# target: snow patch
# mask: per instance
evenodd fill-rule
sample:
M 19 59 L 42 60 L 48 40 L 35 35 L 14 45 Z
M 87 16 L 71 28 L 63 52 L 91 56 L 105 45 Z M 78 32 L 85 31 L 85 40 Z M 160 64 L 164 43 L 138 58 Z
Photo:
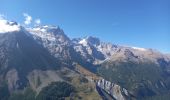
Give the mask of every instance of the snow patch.
M 52 42 L 52 41 L 56 41 L 56 39 L 54 35 L 46 31 L 48 30 L 45 28 L 43 28 L 48 26 L 42 26 L 44 27 L 39 27 L 31 29 L 29 29 L 31 34 L 35 34 L 34 35 L 39 37 L 45 40 L 48 40 Z
M 143 48 L 135 47 L 131 47 L 134 49 L 142 51 L 147 51 L 147 49 Z
M 86 39 L 81 39 L 83 40 L 79 41 L 79 44 L 82 44 L 83 46 L 87 46 L 87 42 Z
M 37 27 L 38 28 L 33 28 L 34 31 L 37 31 L 46 32 L 46 29 Z

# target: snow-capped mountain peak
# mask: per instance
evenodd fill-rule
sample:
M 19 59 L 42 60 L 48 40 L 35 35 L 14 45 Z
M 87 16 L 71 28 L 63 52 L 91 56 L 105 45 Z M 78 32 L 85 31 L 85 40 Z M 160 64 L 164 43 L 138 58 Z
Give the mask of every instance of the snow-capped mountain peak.
M 42 39 L 43 40 L 47 40 L 53 42 L 58 42 L 56 43 L 60 42 L 63 43 L 64 42 L 68 42 L 69 40 L 69 38 L 64 34 L 63 30 L 58 27 L 59 26 L 55 27 L 57 26 L 43 25 L 45 26 L 39 26 L 34 28 L 28 29 L 30 33 L 31 33 L 35 36 Z
M 58 27 L 54 26 L 44 25 L 46 26 L 36 26 L 38 27 L 28 29 L 28 30 L 32 35 L 35 40 L 39 42 L 38 43 L 42 45 L 53 55 L 57 58 L 61 60 L 64 60 L 69 59 L 69 54 L 67 49 L 65 48 L 69 48 L 68 47 L 71 43 L 70 44 L 70 39 L 66 36 L 63 30 Z

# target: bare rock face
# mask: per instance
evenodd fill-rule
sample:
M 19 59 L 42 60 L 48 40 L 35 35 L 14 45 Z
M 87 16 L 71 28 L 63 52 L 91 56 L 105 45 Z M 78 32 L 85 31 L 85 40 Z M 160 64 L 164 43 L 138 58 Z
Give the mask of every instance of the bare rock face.
M 72 41 L 74 45 L 73 44 L 75 51 L 76 51 L 87 61 L 94 64 L 99 64 L 111 56 L 115 52 L 116 46 L 112 45 L 113 44 L 101 42 L 98 38 L 89 36 L 90 37 L 86 37 L 81 39 L 73 39 Z
M 129 96 L 128 91 L 124 88 L 122 88 L 118 85 L 109 81 L 107 81 L 104 79 L 100 80 L 98 80 L 97 85 L 99 87 L 112 96 L 114 99 L 119 100 L 125 100 L 127 99 L 123 96 L 126 95 L 124 96 Z
M 58 27 L 52 26 L 40 26 L 42 27 L 37 27 L 29 30 L 29 31 L 33 36 L 36 41 L 40 44 L 44 46 L 49 52 L 57 58 L 61 60 L 70 59 L 69 49 L 70 43 L 70 39 L 65 35 L 63 30 Z
M 6 75 L 6 78 L 8 86 L 9 91 L 12 91 L 10 92 L 17 90 L 19 86 L 20 85 L 16 82 L 19 80 L 18 73 L 16 69 L 12 69 L 8 71 Z
M 50 83 L 55 82 L 62 81 L 66 81 L 62 78 L 65 77 L 76 77 L 78 74 L 74 72 L 75 71 L 69 69 L 65 67 L 61 68 L 63 69 L 57 70 L 34 70 L 27 75 L 27 78 L 29 82 L 30 87 L 38 93 L 40 92 L 42 88 L 48 86 Z
M 43 70 L 33 70 L 33 71 L 29 73 L 27 77 L 29 81 L 29 83 L 33 90 L 37 91 L 39 93 L 42 88 L 48 85 L 52 82 L 61 81 L 62 81 L 64 80 L 60 77 L 59 76 L 57 71 L 51 70 L 41 71 Z
M 119 85 L 114 85 L 112 89 L 111 88 L 112 95 L 116 98 L 114 99 L 120 100 L 124 100 L 124 98 L 121 93 L 121 89 Z

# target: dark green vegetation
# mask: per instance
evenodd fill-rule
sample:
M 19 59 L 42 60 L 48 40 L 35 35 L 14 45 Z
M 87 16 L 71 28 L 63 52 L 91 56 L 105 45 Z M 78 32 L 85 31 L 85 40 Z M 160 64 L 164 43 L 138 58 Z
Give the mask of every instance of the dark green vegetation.
M 36 93 L 30 88 L 26 88 L 25 90 L 21 92 L 16 92 L 15 94 L 15 92 L 11 94 L 11 95 L 8 100 L 37 100 L 35 99 Z
M 8 90 L 8 87 L 6 83 L 2 83 L 1 85 L 0 83 L 0 100 L 7 100 L 10 94 Z
M 31 88 L 27 88 L 23 91 L 19 92 L 20 91 L 16 92 L 13 92 L 11 95 L 9 92 L 7 85 L 4 84 L 3 86 L 0 86 L 0 100 L 35 100 L 35 94 L 36 94 Z
M 69 97 L 75 90 L 73 86 L 65 82 L 54 82 L 52 83 L 48 86 L 42 89 L 42 90 L 37 97 L 37 99 L 35 100 L 60 100 L 64 98 L 65 97 Z
M 154 96 L 159 94 L 163 94 L 169 90 L 170 89 L 168 76 L 164 71 L 163 66 L 160 66 L 157 64 L 149 62 L 136 63 L 132 62 L 128 61 L 130 62 L 118 62 L 120 63 L 112 62 L 107 62 L 102 64 L 100 68 L 99 66 L 98 73 L 98 74 L 102 76 L 106 79 L 111 81 L 117 83 L 123 87 L 124 87 L 130 91 L 135 97 L 140 98 L 146 97 L 149 96 Z
M 74 93 L 75 92 L 75 88 L 71 85 L 65 82 L 54 82 L 52 83 L 46 87 L 44 87 L 40 93 L 36 96 L 36 92 L 34 92 L 31 88 L 27 88 L 23 91 L 21 91 L 13 92 L 10 96 L 8 89 L 6 85 L 0 87 L 0 100 L 60 100 L 65 98 L 66 97 L 70 97 L 71 93 Z
M 166 94 L 165 94 L 153 96 L 142 99 L 143 100 L 169 100 L 170 98 L 170 93 Z

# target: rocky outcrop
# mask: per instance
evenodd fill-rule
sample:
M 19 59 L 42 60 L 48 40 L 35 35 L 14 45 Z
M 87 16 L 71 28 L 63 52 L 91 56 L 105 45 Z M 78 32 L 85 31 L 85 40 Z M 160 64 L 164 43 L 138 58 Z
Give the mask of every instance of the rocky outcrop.
M 49 70 L 45 71 L 39 70 L 35 70 L 31 72 L 30 72 L 28 76 L 27 77 L 29 81 L 29 83 L 33 90 L 37 91 L 38 92 L 44 87 L 51 83 L 51 82 L 62 81 L 63 81 L 62 78 L 61 79 L 57 73 L 57 71 Z
M 17 90 L 19 88 L 18 79 L 19 81 L 18 73 L 16 69 L 12 69 L 8 71 L 6 75 L 6 78 L 8 86 L 9 91 L 12 91 L 10 92 Z
M 124 88 L 122 88 L 118 85 L 115 83 L 113 83 L 104 79 L 101 79 L 100 81 L 99 79 L 96 85 L 112 96 L 114 99 L 119 100 L 126 100 L 125 96 L 129 96 L 129 95 L 128 91 Z

